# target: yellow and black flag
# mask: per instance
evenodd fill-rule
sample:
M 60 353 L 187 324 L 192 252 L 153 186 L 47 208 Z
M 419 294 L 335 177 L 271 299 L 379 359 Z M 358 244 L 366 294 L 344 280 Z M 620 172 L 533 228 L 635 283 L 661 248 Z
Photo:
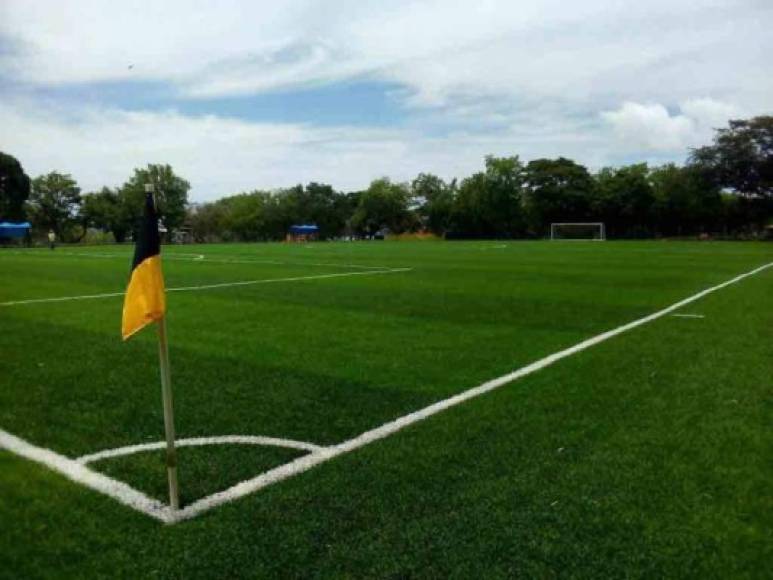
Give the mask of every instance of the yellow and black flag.
M 164 317 L 166 309 L 164 283 L 160 258 L 160 241 L 158 229 L 158 221 L 152 193 L 146 193 L 144 213 L 136 244 L 130 279 L 125 296 L 122 319 L 122 338 L 126 340 L 147 325 Z

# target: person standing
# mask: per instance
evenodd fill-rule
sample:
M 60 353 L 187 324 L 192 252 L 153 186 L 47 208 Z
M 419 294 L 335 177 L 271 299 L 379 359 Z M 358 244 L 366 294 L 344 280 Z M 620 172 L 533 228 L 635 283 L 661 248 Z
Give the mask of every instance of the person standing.
M 49 246 L 51 250 L 54 250 L 55 246 L 56 236 L 55 232 L 51 229 L 52 230 L 49 230 L 48 236 Z

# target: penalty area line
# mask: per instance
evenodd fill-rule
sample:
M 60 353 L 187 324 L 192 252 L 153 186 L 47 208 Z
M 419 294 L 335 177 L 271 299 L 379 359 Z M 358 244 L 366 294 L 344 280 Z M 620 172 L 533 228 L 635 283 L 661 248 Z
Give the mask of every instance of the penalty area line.
M 413 271 L 413 268 L 394 268 L 392 269 L 336 273 L 282 278 L 250 280 L 202 285 L 166 288 L 166 292 L 179 292 L 198 291 L 222 288 L 264 284 L 310 280 L 337 278 L 356 276 L 365 276 Z M 2 302 L 0 306 L 6 307 L 13 306 L 31 304 L 80 300 L 98 299 L 118 296 L 122 296 L 126 293 L 122 291 L 98 294 L 22 300 Z

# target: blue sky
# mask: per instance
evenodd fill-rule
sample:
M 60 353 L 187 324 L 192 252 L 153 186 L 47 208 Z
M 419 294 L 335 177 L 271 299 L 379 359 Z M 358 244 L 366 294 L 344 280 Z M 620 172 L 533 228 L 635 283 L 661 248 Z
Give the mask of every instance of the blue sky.
M 710 141 L 713 130 L 731 118 L 769 113 L 772 93 L 773 3 L 760 0 L 626 1 L 480 0 L 475 3 L 437 0 L 374 2 L 300 0 L 280 3 L 231 0 L 104 3 L 97 0 L 4 0 L 0 5 L 0 149 L 16 156 L 32 176 L 55 169 L 73 174 L 85 191 L 122 183 L 135 167 L 149 162 L 170 164 L 192 183 L 192 199 L 200 201 L 256 188 L 273 189 L 316 179 L 342 189 L 360 189 L 379 176 L 408 181 L 422 170 L 447 178 L 462 177 L 480 169 L 484 155 L 520 155 L 523 160 L 564 155 L 594 168 L 636 161 L 683 161 L 691 148 Z

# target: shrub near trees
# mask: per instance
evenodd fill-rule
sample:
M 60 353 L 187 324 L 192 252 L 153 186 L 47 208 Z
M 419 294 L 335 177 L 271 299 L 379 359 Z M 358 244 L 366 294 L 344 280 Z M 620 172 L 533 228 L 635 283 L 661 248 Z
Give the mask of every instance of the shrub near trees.
M 524 164 L 519 157 L 485 157 L 483 170 L 461 180 L 448 182 L 430 173 L 421 173 L 409 184 L 379 178 L 363 191 L 345 193 L 335 191 L 331 185 L 314 182 L 276 191 L 254 191 L 225 197 L 213 202 L 190 205 L 187 198 L 190 185 L 167 165 L 151 165 L 136 170 L 123 186 L 82 195 L 72 176 L 53 172 L 30 181 L 15 158 L 0 152 L 0 220 L 29 218 L 38 232 L 52 228 L 68 242 L 82 238 L 88 227 L 111 233 L 116 241 L 124 241 L 136 226 L 141 213 L 145 183 L 155 184 L 161 218 L 170 231 L 187 225 L 196 241 L 250 241 L 283 239 L 291 224 L 318 224 L 323 240 L 344 235 L 371 236 L 380 231 L 397 233 L 424 230 L 452 238 L 537 238 L 547 236 L 551 222 L 603 221 L 610 237 L 626 238 L 668 236 L 691 236 L 707 233 L 735 236 L 757 236 L 773 219 L 773 116 L 730 122 L 728 128 L 718 130 L 712 144 L 693 150 L 685 166 L 668 164 L 653 168 L 644 163 L 603 168 L 594 174 L 568 158 L 537 159 Z

